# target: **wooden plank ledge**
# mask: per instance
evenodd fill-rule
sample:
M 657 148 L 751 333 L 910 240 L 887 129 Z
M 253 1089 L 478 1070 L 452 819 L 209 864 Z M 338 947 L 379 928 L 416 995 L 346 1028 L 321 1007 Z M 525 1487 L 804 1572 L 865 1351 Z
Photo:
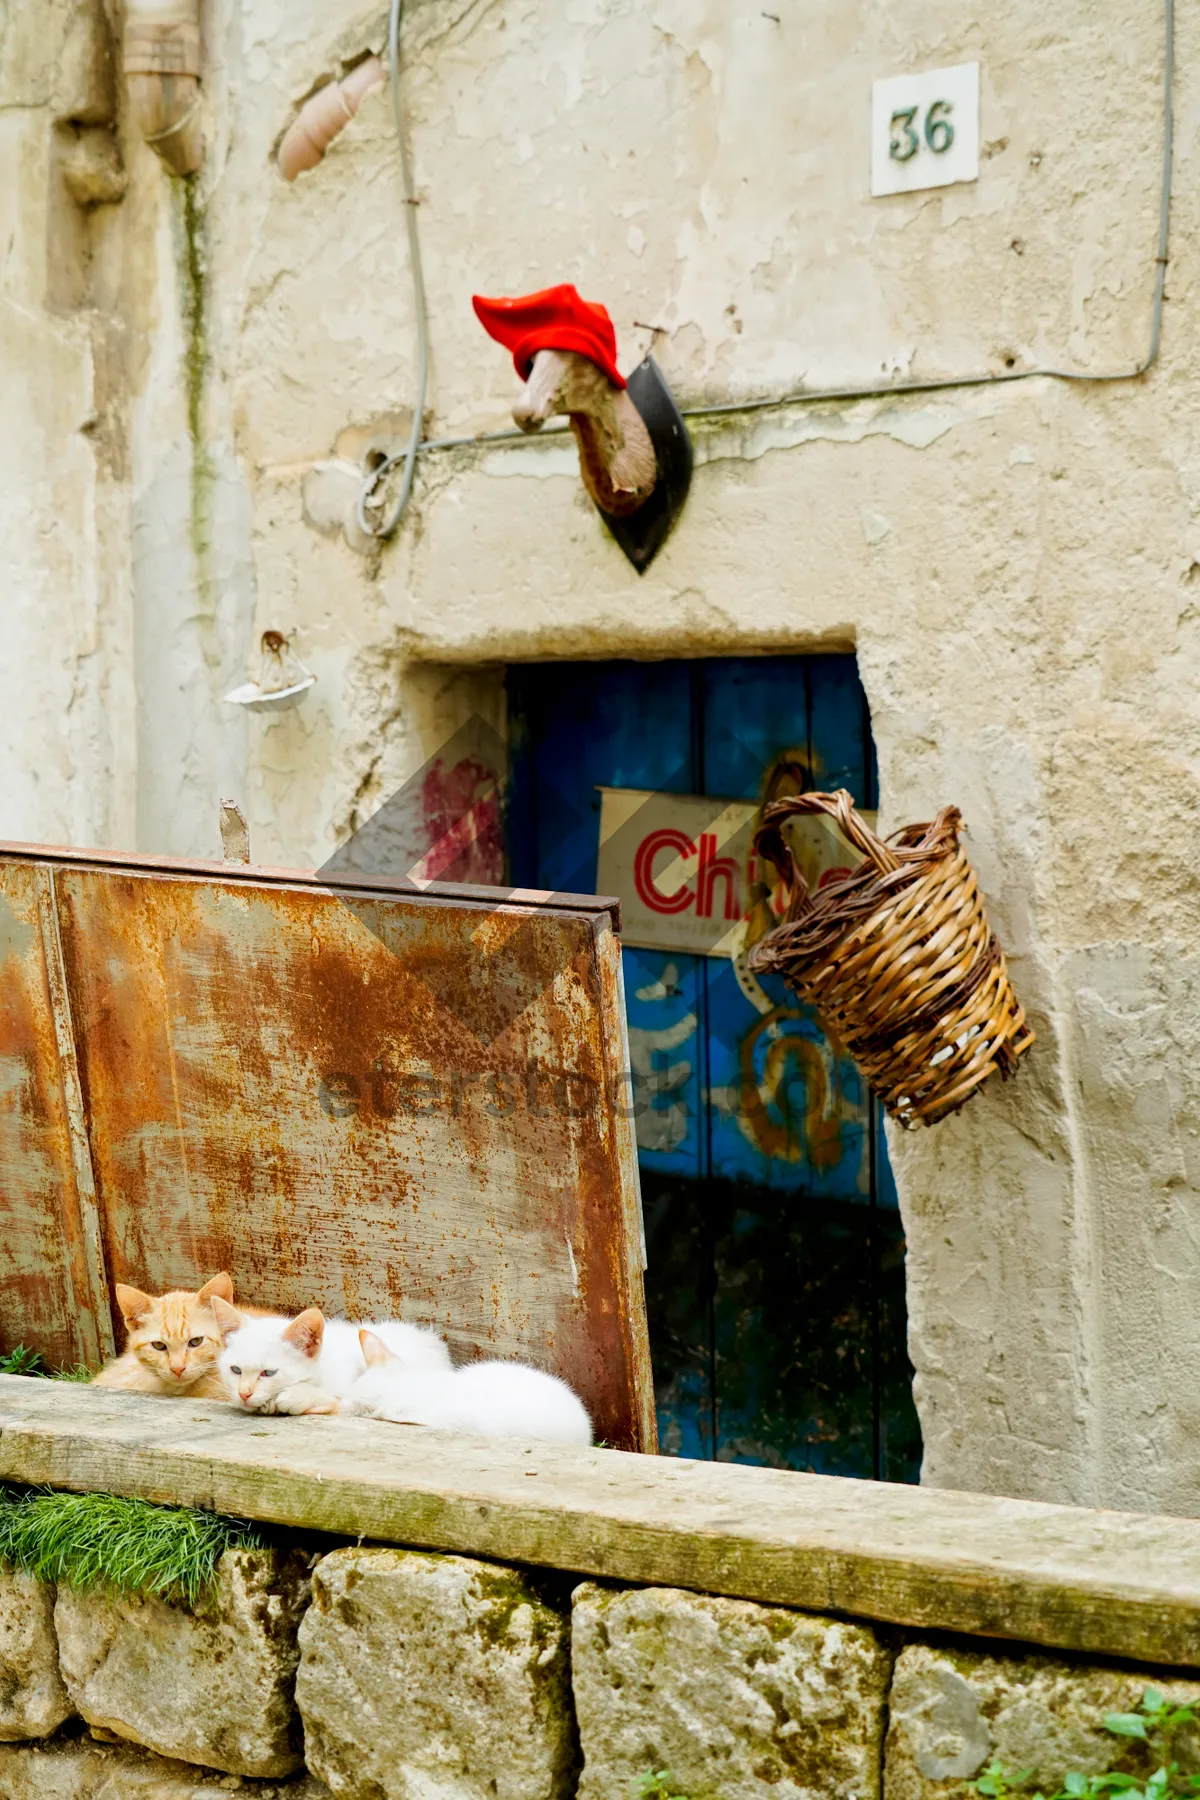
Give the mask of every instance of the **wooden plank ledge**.
M 345 1536 L 535 1564 L 631 1584 L 663 1584 L 928 1630 L 945 1630 L 1178 1667 L 1200 1668 L 1200 1521 L 1080 1509 L 1001 1498 L 606 1451 L 491 1443 L 353 1418 L 258 1419 L 213 1403 L 163 1400 L 70 1384 L 0 1376 L 0 1478 L 66 1489 L 108 1491 Z

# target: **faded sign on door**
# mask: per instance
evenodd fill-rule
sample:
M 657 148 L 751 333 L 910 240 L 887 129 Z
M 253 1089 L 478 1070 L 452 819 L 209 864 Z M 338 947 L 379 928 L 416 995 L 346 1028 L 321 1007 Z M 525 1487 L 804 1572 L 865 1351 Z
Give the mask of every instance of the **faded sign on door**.
M 742 947 L 745 921 L 755 899 L 777 878 L 753 856 L 752 839 L 760 811 L 755 801 L 601 786 L 597 889 L 622 898 L 622 941 L 632 947 L 690 952 L 711 957 L 734 957 Z M 791 820 L 787 833 L 805 880 L 813 890 L 850 872 L 858 858 L 829 819 L 813 817 Z M 771 902 L 774 912 L 782 911 L 782 897 L 776 887 Z M 873 812 L 862 815 L 874 824 Z

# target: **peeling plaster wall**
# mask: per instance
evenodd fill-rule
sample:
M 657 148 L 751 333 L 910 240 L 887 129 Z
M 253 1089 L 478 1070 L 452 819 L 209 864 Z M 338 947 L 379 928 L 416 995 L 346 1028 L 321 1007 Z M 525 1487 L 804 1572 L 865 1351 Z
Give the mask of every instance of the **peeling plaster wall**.
M 110 30 L 102 10 L 49 0 L 37 8 L 0 8 L 0 662 L 0 816 L 6 837 L 66 842 L 131 834 L 134 741 L 129 653 L 128 445 L 120 395 L 128 347 L 126 328 L 117 308 L 122 232 L 114 205 L 88 210 L 73 201 L 63 180 L 64 163 L 86 137 L 104 138 L 115 114 L 116 94 Z
M 54 46 L 27 32 L 0 60 L 22 91 L 0 111 L 5 259 L 0 357 L 19 374 L 0 497 L 12 574 L 0 684 L 3 832 L 215 854 L 218 794 L 243 797 L 258 860 L 318 864 L 470 714 L 503 724 L 501 665 L 518 658 L 857 649 L 878 744 L 884 817 L 898 823 L 955 800 L 1039 1042 L 1016 1083 L 992 1086 L 957 1119 L 892 1144 L 909 1241 L 909 1305 L 928 1482 L 1085 1502 L 1200 1512 L 1200 1011 L 1194 854 L 1200 553 L 1196 276 L 1200 21 L 1180 9 L 1172 244 L 1162 361 L 1145 381 L 1107 387 L 1028 383 L 696 421 L 697 477 L 681 528 L 641 581 L 598 526 L 562 438 L 428 455 L 402 535 L 370 558 L 350 549 L 340 528 L 360 456 L 404 437 L 412 385 L 411 307 L 389 99 L 377 91 L 316 171 L 285 187 L 270 161 L 274 142 L 315 80 L 384 38 L 384 9 L 340 0 L 213 0 L 206 18 L 211 155 L 191 199 L 126 135 L 127 196 L 94 214 L 82 300 L 47 273 L 67 257 L 50 150 L 61 116 Z M 700 0 L 409 0 L 405 78 L 431 314 L 430 436 L 504 427 L 513 373 L 473 319 L 468 298 L 572 280 L 613 311 L 627 369 L 651 346 L 683 403 L 1046 364 L 1100 370 L 1136 364 L 1148 343 L 1158 203 L 1163 28 L 1156 4 L 819 0 L 802 9 Z M 980 59 L 983 150 L 978 184 L 881 200 L 868 197 L 867 118 L 873 77 Z M 319 686 L 295 713 L 245 719 L 219 703 L 267 625 L 291 631 Z M 104 341 L 126 460 L 106 465 L 92 427 Z M 8 0 L 9 37 L 32 7 Z

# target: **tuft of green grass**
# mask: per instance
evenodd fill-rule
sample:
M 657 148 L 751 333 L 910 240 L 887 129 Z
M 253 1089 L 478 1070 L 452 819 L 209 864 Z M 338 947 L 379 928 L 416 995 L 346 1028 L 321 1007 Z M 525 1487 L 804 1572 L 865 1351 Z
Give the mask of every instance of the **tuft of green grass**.
M 94 1373 L 87 1365 L 81 1362 L 70 1368 L 54 1370 L 47 1366 L 39 1352 L 19 1344 L 10 1351 L 0 1356 L 0 1374 L 35 1377 L 76 1382 L 90 1382 Z
M 192 1508 L 158 1506 L 145 1501 L 107 1494 L 18 1490 L 0 1485 L 0 1560 L 48 1582 L 79 1589 L 105 1585 L 124 1593 L 139 1593 L 192 1606 L 203 1599 L 214 1582 L 219 1559 L 228 1548 L 264 1549 L 263 1533 L 249 1523 Z

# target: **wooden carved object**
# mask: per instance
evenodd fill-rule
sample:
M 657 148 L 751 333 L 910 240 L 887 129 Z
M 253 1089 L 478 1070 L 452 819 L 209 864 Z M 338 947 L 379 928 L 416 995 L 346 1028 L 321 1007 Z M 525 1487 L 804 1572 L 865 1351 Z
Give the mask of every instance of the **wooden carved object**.
M 579 449 L 581 474 L 586 489 L 618 544 L 639 573 L 643 573 L 669 534 L 686 500 L 692 469 L 691 446 L 684 420 L 656 363 L 648 355 L 626 382 L 616 365 L 616 334 L 605 307 L 582 300 L 572 285 L 563 285 L 512 300 L 474 297 L 473 306 L 487 333 L 511 351 L 522 388 L 511 414 L 522 431 L 535 432 L 553 415 L 566 415 Z
M 618 518 L 636 512 L 653 491 L 657 477 L 656 454 L 645 424 L 624 387 L 616 387 L 596 364 L 574 350 L 542 349 L 535 354 L 527 381 L 512 409 L 513 420 L 526 432 L 536 432 L 550 416 L 566 414 L 579 448 L 581 476 L 588 493 L 601 511 Z

